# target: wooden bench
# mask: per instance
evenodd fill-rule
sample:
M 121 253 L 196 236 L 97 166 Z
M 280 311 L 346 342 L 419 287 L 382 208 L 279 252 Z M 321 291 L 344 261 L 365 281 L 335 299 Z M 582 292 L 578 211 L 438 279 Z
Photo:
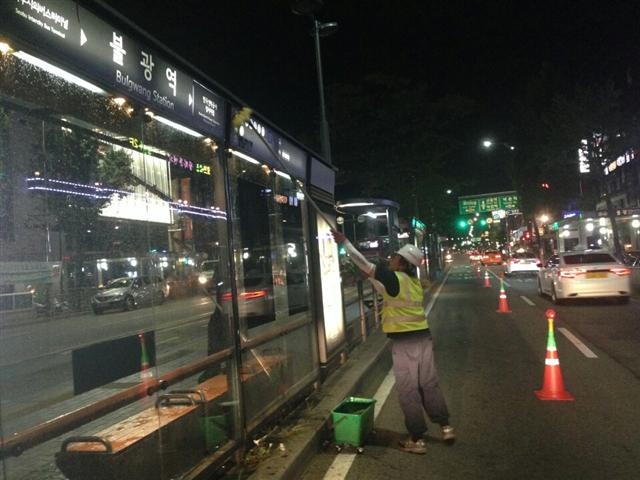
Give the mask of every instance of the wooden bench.
M 202 460 L 207 452 L 229 437 L 224 412 L 216 411 L 217 404 L 229 390 L 227 374 L 218 374 L 199 383 L 195 391 L 176 391 L 159 396 L 155 406 L 146 409 L 101 431 L 94 436 L 73 436 L 65 440 L 56 456 L 56 463 L 61 471 L 71 480 L 118 480 L 129 478 L 140 480 L 168 479 L 182 473 Z M 263 373 L 270 378 L 274 368 L 284 362 L 284 355 L 256 355 L 242 367 L 240 375 L 242 382 L 247 382 Z

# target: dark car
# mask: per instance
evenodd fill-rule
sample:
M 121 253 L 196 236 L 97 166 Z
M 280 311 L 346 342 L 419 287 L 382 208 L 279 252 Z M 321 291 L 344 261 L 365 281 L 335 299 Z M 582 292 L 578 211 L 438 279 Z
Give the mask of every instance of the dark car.
M 125 277 L 117 278 L 111 281 L 96 294 L 92 298 L 91 303 L 92 309 L 95 314 L 100 314 L 109 309 L 120 309 L 124 311 L 131 310 L 141 305 L 146 305 L 159 304 L 164 302 L 166 288 L 163 280 L 158 277 L 153 277 L 144 276 L 140 277 Z

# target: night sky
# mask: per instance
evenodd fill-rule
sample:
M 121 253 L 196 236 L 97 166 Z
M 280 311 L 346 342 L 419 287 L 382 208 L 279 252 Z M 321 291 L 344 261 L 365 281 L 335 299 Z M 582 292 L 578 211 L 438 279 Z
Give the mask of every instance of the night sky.
M 525 81 L 544 67 L 552 70 L 561 81 L 557 88 L 568 88 L 576 82 L 602 82 L 606 77 L 625 84 L 640 76 L 640 1 L 538 1 L 414 0 L 388 1 L 326 0 L 317 16 L 318 20 L 339 22 L 338 33 L 321 39 L 325 84 L 355 82 L 370 73 L 392 74 L 427 83 L 434 96 L 455 93 L 474 99 L 478 103 L 480 112 L 469 130 L 460 134 L 470 139 L 488 135 L 499 137 L 504 126 L 509 125 L 510 105 L 521 92 Z M 127 0 L 104 0 L 110 5 L 199 68 L 250 106 L 295 137 L 313 134 L 319 113 L 314 51 L 310 19 L 292 14 L 287 0 L 230 0 L 226 1 L 156 0 L 152 3 Z

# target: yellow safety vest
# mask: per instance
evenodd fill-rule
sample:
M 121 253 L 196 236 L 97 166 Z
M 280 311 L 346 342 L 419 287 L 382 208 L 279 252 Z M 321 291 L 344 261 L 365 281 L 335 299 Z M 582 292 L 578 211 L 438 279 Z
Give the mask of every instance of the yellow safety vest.
M 418 278 L 409 277 L 405 272 L 394 272 L 398 278 L 400 287 L 398 295 L 392 298 L 386 291 L 383 294 L 384 303 L 382 310 L 382 325 L 384 333 L 396 333 L 423 330 L 429 327 L 428 325 L 423 305 L 423 290 Z

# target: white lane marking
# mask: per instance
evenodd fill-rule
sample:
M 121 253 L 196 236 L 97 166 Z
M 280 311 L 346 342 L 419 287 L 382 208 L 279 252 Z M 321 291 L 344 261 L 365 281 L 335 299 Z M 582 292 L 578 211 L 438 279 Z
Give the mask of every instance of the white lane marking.
M 494 276 L 496 279 L 501 280 L 502 278 L 502 281 L 505 287 L 509 287 L 512 285 L 505 279 L 503 274 L 499 275 L 488 269 L 487 270 L 489 274 Z
M 345 479 L 356 457 L 356 454 L 343 454 L 341 453 L 337 455 L 325 474 L 322 480 L 341 480 Z
M 343 480 L 348 473 L 357 455 L 355 454 L 342 453 L 337 455 L 325 474 L 322 480 Z M 376 402 L 374 406 L 374 422 L 378 416 L 390 393 L 393 387 L 395 382 L 392 369 L 390 370 L 374 395 Z
M 446 282 L 448 278 L 451 271 L 452 270 L 448 270 L 442 282 L 434 294 L 430 299 L 425 309 L 425 316 L 429 317 L 428 316 L 435 302 Z
M 580 351 L 588 358 L 598 358 L 596 354 L 592 351 L 579 339 L 575 335 L 565 328 L 560 327 L 558 329 L 569 341 L 573 343 L 576 348 Z
M 374 420 L 377 418 L 393 387 L 395 382 L 394 376 L 392 370 L 390 370 L 376 392 L 373 397 L 376 401 L 374 409 Z
M 357 455 L 355 454 L 339 453 L 336 457 L 324 475 L 323 480 L 344 480 L 346 477 Z M 376 392 L 373 397 L 376 401 L 374 408 L 374 422 L 383 406 L 387 400 L 395 382 L 392 369 L 390 370 Z M 434 294 L 430 299 L 425 309 L 425 314 L 428 315 L 448 278 L 451 270 L 448 270 L 442 282 Z
M 531 306 L 535 306 L 535 303 L 525 296 L 521 296 L 521 299 L 527 303 L 527 304 Z

